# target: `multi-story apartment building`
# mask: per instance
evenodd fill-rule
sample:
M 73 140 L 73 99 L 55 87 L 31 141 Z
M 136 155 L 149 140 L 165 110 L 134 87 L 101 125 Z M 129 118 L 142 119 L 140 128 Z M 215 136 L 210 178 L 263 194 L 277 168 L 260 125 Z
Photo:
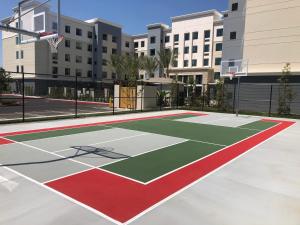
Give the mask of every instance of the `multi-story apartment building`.
M 108 63 L 112 54 L 133 53 L 133 44 L 132 37 L 122 33 L 122 26 L 102 19 L 94 19 L 83 21 L 73 18 L 61 15 L 61 23 L 60 30 L 64 38 L 63 42 L 59 46 L 58 53 L 51 53 L 49 45 L 46 41 L 41 41 L 22 44 L 20 42 L 18 34 L 4 31 L 2 36 L 3 50 L 3 65 L 6 71 L 31 73 L 33 74 L 26 74 L 26 85 L 36 86 L 43 90 L 47 91 L 46 85 L 51 85 L 54 81 L 59 80 L 66 86 L 74 86 L 71 81 L 77 75 L 79 82 L 88 82 L 93 83 L 100 81 L 103 83 L 112 83 L 115 75 Z M 22 18 L 22 28 L 36 32 L 55 32 L 57 29 L 57 21 L 54 13 L 50 11 L 50 5 L 45 5 L 41 6 L 37 9 L 25 14 L 40 3 L 37 1 L 30 1 L 23 6 L 22 11 L 24 15 Z M 21 74 L 12 74 L 15 79 L 19 78 Z M 32 37 L 23 36 L 22 41 L 27 40 Z M 19 27 L 18 22 L 14 22 L 11 26 Z M 42 25 L 39 16 L 43 17 L 42 21 L 48 21 Z M 7 18 L 2 21 L 3 25 L 9 18 Z M 14 12 L 15 17 L 17 16 L 15 7 Z
M 208 11 L 178 16 L 171 18 L 172 22 L 171 27 L 164 24 L 152 24 L 147 26 L 147 33 L 145 34 L 133 36 L 135 53 L 138 56 L 145 55 L 157 57 L 159 52 L 166 49 L 172 49 L 177 56 L 176 64 L 171 69 L 171 77 L 177 76 L 179 81 L 188 82 L 190 78 L 193 78 L 196 82 L 198 84 L 214 82 L 214 80 L 219 78 L 220 74 L 220 68 L 222 53 L 223 29 L 223 14 L 215 10 L 210 10 Z M 157 70 L 154 76 L 162 76 L 162 71 Z M 146 76 L 142 71 L 141 76 L 142 77 Z
M 224 18 L 224 33 L 223 56 L 223 60 L 233 61 L 234 60 L 242 60 L 248 63 L 248 80 L 255 81 L 261 81 L 265 82 L 276 81 L 281 73 L 283 66 L 287 63 L 291 63 L 291 74 L 300 75 L 300 28 L 299 23 L 300 19 L 299 8 L 300 10 L 299 0 L 284 1 L 276 0 L 266 0 L 262 1 L 250 0 L 229 0 L 229 7 L 228 16 Z M 297 76 L 293 77 L 297 80 Z

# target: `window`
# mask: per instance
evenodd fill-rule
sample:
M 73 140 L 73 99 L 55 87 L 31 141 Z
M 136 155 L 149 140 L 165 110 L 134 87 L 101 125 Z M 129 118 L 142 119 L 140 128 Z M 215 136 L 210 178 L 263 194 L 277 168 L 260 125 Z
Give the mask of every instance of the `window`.
M 231 9 L 231 11 L 237 11 L 238 9 L 238 3 L 233 3 Z
M 210 46 L 211 45 L 207 44 L 205 45 L 204 46 L 204 52 L 206 53 L 210 51 Z
M 105 53 L 107 53 L 108 49 L 107 51 L 107 47 L 103 46 L 102 48 L 102 52 Z
M 178 48 L 174 48 L 173 51 L 174 55 L 178 55 Z
M 82 43 L 80 42 L 76 42 L 76 49 L 81 50 L 82 50 Z
M 102 37 L 103 40 L 107 40 L 107 34 L 103 34 Z
M 192 61 L 192 67 L 196 67 L 197 65 L 197 61 L 198 60 L 194 59 Z
M 19 51 L 16 51 L 16 59 L 19 59 Z
M 16 46 L 17 45 L 19 45 L 19 39 L 18 35 L 15 39 Z
M 150 56 L 155 56 L 155 53 L 156 55 L 155 49 L 150 49 Z
M 82 70 L 80 69 L 76 69 L 75 74 L 76 72 L 76 76 L 81 76 L 82 74 Z
M 107 72 L 103 71 L 102 74 L 102 78 L 107 78 Z
M 144 56 L 146 54 L 143 52 L 142 51 L 140 56 Z
M 91 39 L 93 38 L 93 32 L 89 31 L 88 30 L 87 37 Z
M 222 51 L 222 43 L 216 43 L 216 51 Z
M 205 30 L 204 33 L 204 38 L 206 39 L 210 38 L 210 30 Z
M 52 60 L 58 60 L 58 53 L 52 53 Z
M 88 57 L 87 64 L 92 65 L 92 58 L 90 57 Z
M 141 41 L 141 47 L 145 47 L 145 41 Z
M 186 41 L 190 40 L 190 33 L 185 33 L 184 36 L 184 40 Z
M 76 28 L 76 35 L 78 36 L 82 36 L 82 30 L 78 28 Z
M 169 43 L 170 41 L 170 36 L 165 36 L 165 43 Z
M 92 71 L 90 70 L 88 71 L 87 72 L 87 77 L 92 77 Z
M 71 43 L 69 39 L 68 41 L 66 38 L 65 43 L 65 47 L 70 48 L 71 47 Z
M 138 48 L 139 46 L 139 42 L 134 42 L 134 48 Z
M 92 52 L 92 44 L 88 44 L 88 49 L 86 49 L 90 52 Z
M 214 74 L 214 78 L 215 80 L 219 80 L 220 78 L 220 72 L 215 72 Z
M 65 60 L 66 62 L 70 62 L 70 54 L 65 54 Z
M 188 67 L 189 61 L 188 60 L 184 60 L 184 67 Z
M 230 40 L 235 40 L 236 38 L 236 32 L 230 32 Z
M 21 59 L 25 58 L 24 57 L 24 52 L 25 51 L 21 50 Z
M 112 42 L 115 43 L 117 42 L 117 37 L 116 36 L 112 36 Z
M 152 44 L 156 43 L 156 38 L 157 37 L 153 36 L 151 37 L 150 38 L 150 43 Z
M 71 27 L 68 25 L 66 25 L 65 28 L 65 33 L 70 33 L 71 31 Z
M 19 73 L 19 66 L 16 66 L 16 72 Z
M 217 36 L 218 37 L 222 37 L 223 35 L 223 28 L 219 28 L 221 29 L 217 29 L 216 37 Z
M 116 73 L 112 73 L 112 79 L 116 79 Z
M 19 23 L 17 21 L 15 25 L 16 28 L 20 28 L 19 25 Z
M 198 84 L 202 84 L 202 75 L 196 75 L 195 83 Z
M 173 62 L 173 67 L 178 67 L 178 62 L 179 61 L 175 60 Z
M 198 39 L 198 32 L 193 32 L 192 36 L 193 34 L 193 40 Z
M 52 29 L 53 31 L 57 31 L 58 26 L 57 22 L 53 22 L 52 25 Z
M 102 65 L 105 66 L 107 66 L 107 60 L 105 59 L 102 60 Z
M 76 56 L 76 63 L 82 63 L 82 57 L 80 56 Z
M 215 58 L 215 65 L 221 65 L 221 60 L 223 59 L 219 58 Z
M 178 42 L 179 40 L 179 34 L 175 34 L 174 37 L 174 42 Z
M 58 67 L 52 67 L 52 74 L 58 74 Z
M 234 60 L 230 60 L 228 63 L 228 67 L 234 67 L 235 65 L 235 64 Z
M 203 60 L 203 66 L 209 66 L 209 58 L 208 60 L 207 58 Z
M 130 44 L 127 40 L 125 43 L 125 47 L 128 48 L 130 47 Z
M 188 54 L 189 52 L 189 47 L 184 47 L 184 54 Z
M 117 49 L 113 48 L 112 50 L 112 54 L 117 54 Z
M 197 53 L 198 51 L 198 46 L 192 46 L 192 53 Z
M 21 65 L 21 70 L 22 74 L 24 71 L 24 67 L 25 66 Z
M 68 76 L 70 75 L 70 68 L 65 68 L 65 75 Z
M 134 53 L 134 57 L 138 58 L 138 53 Z

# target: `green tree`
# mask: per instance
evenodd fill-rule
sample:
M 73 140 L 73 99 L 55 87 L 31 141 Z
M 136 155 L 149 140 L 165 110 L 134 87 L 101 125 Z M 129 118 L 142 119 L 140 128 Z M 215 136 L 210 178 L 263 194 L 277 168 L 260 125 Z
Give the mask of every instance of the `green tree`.
M 146 56 L 141 58 L 142 62 L 142 69 L 144 69 L 148 78 L 154 77 L 154 74 L 156 70 L 158 67 L 158 63 L 156 59 L 152 57 Z
M 158 52 L 158 56 L 157 61 L 159 65 L 160 69 L 164 70 L 163 71 L 163 77 L 168 78 L 170 77 L 170 67 L 174 65 L 177 59 L 177 53 L 176 55 L 172 49 L 165 49 Z
M 112 54 L 110 58 L 109 64 L 113 70 L 116 74 L 117 78 L 117 80 L 123 80 L 125 79 L 124 70 L 124 56 L 115 54 Z
M 10 87 L 9 88 L 9 83 L 12 82 L 12 77 L 11 79 L 10 73 L 6 72 L 3 68 L 0 68 L 0 94 L 2 94 L 9 91 Z
M 282 75 L 279 79 L 279 99 L 278 105 L 279 105 L 278 109 L 278 113 L 280 114 L 287 115 L 291 113 L 291 109 L 290 105 L 294 98 L 294 94 L 292 89 L 290 85 L 289 84 L 289 78 L 291 75 L 291 67 L 290 63 L 286 63 L 282 70 Z

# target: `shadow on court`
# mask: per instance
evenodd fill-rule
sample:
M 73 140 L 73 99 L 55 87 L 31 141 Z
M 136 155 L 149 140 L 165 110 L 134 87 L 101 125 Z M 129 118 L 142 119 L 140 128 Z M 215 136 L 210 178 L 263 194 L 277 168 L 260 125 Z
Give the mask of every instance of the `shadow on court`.
M 43 164 L 61 161 L 72 159 L 80 157 L 93 156 L 98 156 L 111 159 L 123 159 L 130 158 L 130 156 L 118 153 L 113 151 L 113 148 L 99 148 L 88 146 L 74 146 L 70 147 L 77 150 L 75 154 L 71 156 L 55 159 L 43 161 L 31 162 L 24 162 L 9 164 L 0 164 L 0 167 L 16 166 L 29 165 L 39 164 Z

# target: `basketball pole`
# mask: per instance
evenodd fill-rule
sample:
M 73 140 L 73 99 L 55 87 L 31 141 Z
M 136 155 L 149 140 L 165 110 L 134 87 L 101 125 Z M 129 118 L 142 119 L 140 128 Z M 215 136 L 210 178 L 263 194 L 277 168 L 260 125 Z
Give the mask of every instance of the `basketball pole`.
M 238 77 L 238 83 L 237 94 L 236 109 L 236 115 L 238 118 L 239 114 L 239 108 L 240 94 L 240 78 L 242 77 L 238 76 L 237 79 Z

